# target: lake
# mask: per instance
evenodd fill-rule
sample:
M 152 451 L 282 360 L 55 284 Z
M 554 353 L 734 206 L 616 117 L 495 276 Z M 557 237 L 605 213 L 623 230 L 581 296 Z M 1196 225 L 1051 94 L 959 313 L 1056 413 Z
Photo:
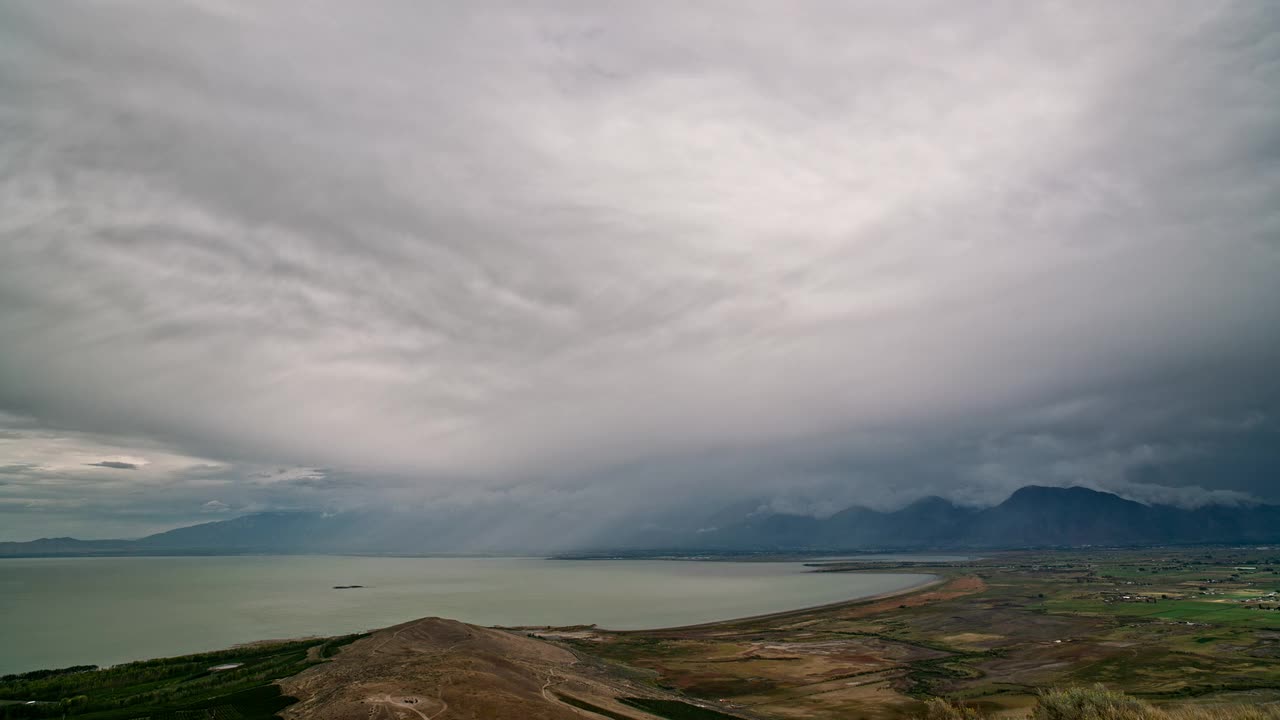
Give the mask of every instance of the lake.
M 801 563 L 634 560 L 552 560 L 536 558 L 405 558 L 304 556 L 237 556 L 219 557 L 40 558 L 0 560 L 0 674 L 81 664 L 108 665 L 133 660 L 212 650 L 256 640 L 342 634 L 378 628 L 421 617 L 441 616 L 484 625 L 548 625 L 593 624 L 612 629 L 644 629 L 701 623 L 820 605 L 905 589 L 932 579 L 928 575 L 893 573 L 813 573 Z M 333 589 L 337 585 L 363 585 L 358 589 Z

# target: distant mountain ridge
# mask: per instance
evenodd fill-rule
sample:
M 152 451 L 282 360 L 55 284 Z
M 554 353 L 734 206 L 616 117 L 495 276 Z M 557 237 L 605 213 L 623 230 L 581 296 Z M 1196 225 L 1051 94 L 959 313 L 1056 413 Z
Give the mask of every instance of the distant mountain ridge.
M 961 506 L 939 497 L 926 497 L 896 511 L 885 512 L 854 506 L 826 518 L 781 513 L 749 517 L 716 529 L 645 536 L 644 547 L 655 550 L 791 551 L 1000 548 L 1280 542 L 1280 505 L 1223 506 L 1211 505 L 1193 509 L 1139 503 L 1108 493 L 1080 487 L 1065 488 L 1026 486 L 996 506 L 978 509 Z M 495 534 L 502 526 L 500 517 L 427 517 L 406 513 L 347 512 L 343 513 L 266 512 L 174 529 L 135 540 L 79 540 L 72 538 L 47 538 L 26 542 L 0 542 L 0 556 L 189 555 L 266 553 L 363 554 L 428 554 L 473 550 L 477 527 L 489 527 Z M 493 540 L 483 551 L 540 551 L 515 535 Z
M 961 507 L 937 496 L 923 499 L 896 511 L 882 512 L 860 507 L 849 508 L 824 519 L 775 513 L 703 534 L 700 542 L 709 549 L 757 550 L 959 548 L 1007 548 L 1100 545 L 1133 545 L 1266 542 L 1280 542 L 1280 505 L 1229 506 L 1213 505 L 1192 509 L 1163 505 L 1147 505 L 1083 487 L 1064 488 L 1031 486 L 1021 488 L 999 505 L 980 509 Z

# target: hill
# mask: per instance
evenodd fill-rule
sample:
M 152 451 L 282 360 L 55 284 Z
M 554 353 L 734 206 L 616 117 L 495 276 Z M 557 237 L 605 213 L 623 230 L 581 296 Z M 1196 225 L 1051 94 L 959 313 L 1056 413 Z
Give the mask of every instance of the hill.
M 623 680 L 583 662 L 568 649 L 525 636 L 438 618 L 428 618 L 384 629 L 345 648 L 330 662 L 317 665 L 281 682 L 284 693 L 300 700 L 283 713 L 287 720 L 363 720 L 386 718 L 411 720 L 456 715 L 462 717 L 568 719 L 582 716 L 574 702 L 607 709 L 622 718 L 650 718 L 616 701 L 617 697 L 654 694 L 652 689 Z

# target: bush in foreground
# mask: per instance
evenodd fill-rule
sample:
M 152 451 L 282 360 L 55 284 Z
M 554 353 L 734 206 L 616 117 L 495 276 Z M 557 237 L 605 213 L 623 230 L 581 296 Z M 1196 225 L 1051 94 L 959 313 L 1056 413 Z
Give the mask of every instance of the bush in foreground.
M 1280 720 L 1280 705 L 1199 705 L 1174 708 L 1161 708 L 1136 698 L 1098 686 L 1093 688 L 1072 688 L 1051 690 L 1042 693 L 1037 703 L 1027 716 L 1028 720 Z M 973 708 L 946 699 L 935 699 L 928 702 L 925 720 L 983 720 L 985 716 Z

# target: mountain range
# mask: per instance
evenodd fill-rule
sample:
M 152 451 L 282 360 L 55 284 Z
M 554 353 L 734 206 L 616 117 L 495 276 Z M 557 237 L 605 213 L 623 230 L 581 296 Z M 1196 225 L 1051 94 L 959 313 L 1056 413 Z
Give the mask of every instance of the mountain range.
M 1081 487 L 1065 488 L 1026 486 L 998 505 L 986 508 L 964 507 L 938 497 L 924 498 L 898 510 L 885 512 L 854 506 L 825 518 L 791 514 L 753 514 L 708 530 L 670 529 L 624 534 L 572 548 L 544 539 L 541 547 L 516 534 L 476 545 L 477 528 L 501 529 L 500 518 L 457 516 L 446 519 L 413 514 L 359 511 L 338 513 L 266 512 L 179 528 L 134 540 L 79 540 L 72 538 L 47 538 L 26 542 L 0 542 L 0 556 L 227 554 L 280 553 L 440 554 L 482 548 L 484 552 L 548 552 L 601 549 L 752 552 L 769 551 L 858 551 L 904 549 L 998 549 L 1002 548 L 1280 542 L 1280 505 L 1210 505 L 1191 509 L 1165 505 L 1149 505 Z
M 698 544 L 711 549 L 811 549 L 1004 548 L 1101 545 L 1120 546 L 1280 541 L 1280 505 L 1210 505 L 1192 509 L 1163 505 L 1147 505 L 1104 492 L 1078 487 L 1066 488 L 1026 486 L 996 506 L 981 509 L 958 506 L 942 498 L 928 497 L 893 512 L 880 512 L 862 507 L 851 507 L 826 518 L 781 514 L 750 518 L 737 524 L 703 533 Z

